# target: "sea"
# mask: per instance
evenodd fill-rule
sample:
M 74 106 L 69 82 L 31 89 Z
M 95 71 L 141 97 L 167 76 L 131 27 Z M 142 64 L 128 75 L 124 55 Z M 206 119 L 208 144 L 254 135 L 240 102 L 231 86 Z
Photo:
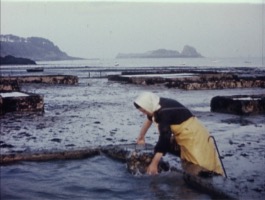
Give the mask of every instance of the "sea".
M 243 68 L 264 69 L 265 67 L 265 57 L 254 57 L 220 58 L 212 58 L 204 57 L 200 58 L 156 58 L 122 59 L 109 58 L 101 59 L 89 59 L 75 60 L 53 61 L 37 61 L 37 65 L 12 65 L 10 66 L 6 65 L 0 66 L 0 75 L 6 76 L 19 75 L 30 75 L 25 71 L 28 69 L 38 67 L 42 67 L 47 70 L 42 73 L 47 75 L 51 73 L 70 74 L 76 74 L 80 77 L 85 77 L 91 75 L 83 72 L 88 72 L 102 70 L 109 70 L 108 75 L 120 71 L 118 70 L 152 68 L 170 68 L 174 69 L 179 68 L 186 68 L 191 67 L 199 69 L 214 68 L 212 69 L 228 68 Z
M 159 200 L 170 199 L 200 199 L 207 200 L 212 198 L 208 195 L 188 187 L 185 183 L 180 174 L 174 173 L 164 173 L 158 176 L 136 175 L 129 174 L 124 164 L 116 161 L 104 156 L 97 156 L 92 158 L 81 160 L 42 162 L 30 162 L 1 167 L 1 200 L 8 199 L 23 199 L 27 200 L 50 199 L 56 200 L 60 199 L 79 200 L 122 200 L 126 199 L 131 200 L 138 200 L 155 199 Z
M 55 67 L 63 66 L 68 67 L 78 66 L 81 67 L 100 67 L 104 68 L 123 67 L 127 68 L 150 67 L 183 67 L 187 66 L 192 67 L 213 67 L 217 68 L 224 67 L 265 67 L 265 58 L 259 57 L 243 57 L 221 58 L 213 58 L 204 57 L 200 58 L 149 58 L 117 59 L 91 59 L 58 61 L 51 61 L 49 62 L 45 61 L 41 62 L 37 62 L 38 65 L 44 65 L 42 66 L 52 65 Z
M 38 75 L 49 75 L 56 74 L 75 75 L 80 78 L 80 86 L 65 89 L 61 87 L 54 89 L 38 86 L 27 86 L 23 89 L 33 90 L 46 95 L 45 116 L 17 116 L 10 114 L 0 118 L 6 130 L 1 127 L 1 142 L 17 144 L 28 150 L 35 146 L 47 148 L 65 144 L 52 142 L 49 138 L 56 137 L 64 141 L 64 137 L 69 139 L 72 144 L 90 144 L 106 137 L 89 135 L 89 142 L 85 143 L 87 139 L 83 139 L 88 132 L 95 133 L 96 131 L 109 132 L 108 128 L 96 127 L 102 125 L 94 122 L 100 119 L 105 119 L 111 129 L 110 133 L 122 131 L 122 127 L 133 125 L 128 123 L 130 116 L 124 115 L 129 119 L 119 119 L 119 111 L 116 112 L 116 116 L 112 116 L 112 122 L 107 122 L 108 118 L 104 115 L 104 110 L 113 107 L 117 108 L 119 105 L 109 103 L 101 97 L 127 92 L 132 97 L 139 88 L 125 89 L 123 85 L 110 85 L 102 79 L 88 80 L 90 76 L 98 76 L 99 71 L 110 70 L 106 73 L 119 73 L 120 70 L 129 69 L 154 68 L 184 68 L 191 67 L 202 70 L 208 68 L 223 69 L 241 68 L 264 72 L 265 68 L 263 58 L 171 58 L 169 59 L 91 59 L 60 61 L 40 61 L 35 65 L 24 65 L 0 66 L 0 76 L 14 76 L 31 75 L 25 70 L 29 68 L 43 67 L 44 71 L 31 74 Z M 18 199 L 33 200 L 44 199 L 99 200 L 103 199 L 114 200 L 175 200 L 179 199 L 188 200 L 207 200 L 216 198 L 190 187 L 185 183 L 181 175 L 175 172 L 165 172 L 156 176 L 148 176 L 144 174 L 133 175 L 128 172 L 124 163 L 115 161 L 103 155 L 87 159 L 61 161 L 37 162 L 21 162 L 16 164 L 0 166 L 0 200 Z M 97 108 L 90 107 L 90 109 L 83 108 L 81 104 L 85 104 L 89 100 L 97 101 L 98 98 L 99 102 L 93 102 Z M 194 102 L 192 95 L 183 93 L 182 97 L 187 96 L 187 101 Z M 19 139 L 20 133 L 29 133 L 31 137 Z M 201 95 L 197 92 L 198 105 L 202 103 L 200 99 Z M 77 90 L 81 91 L 76 97 L 72 95 Z M 117 101 L 126 102 L 125 96 Z M 118 118 L 120 128 L 115 127 Z M 101 91 L 97 90 L 102 86 L 106 88 Z M 78 112 L 74 113 L 70 110 L 75 108 Z M 58 100 L 62 101 L 62 105 L 58 104 Z M 63 132 L 69 131 L 68 136 Z M 100 98 L 92 96 L 97 94 Z M 86 84 L 90 81 L 90 87 Z M 71 95 L 66 91 L 71 91 Z M 114 88 L 112 92 L 110 87 Z

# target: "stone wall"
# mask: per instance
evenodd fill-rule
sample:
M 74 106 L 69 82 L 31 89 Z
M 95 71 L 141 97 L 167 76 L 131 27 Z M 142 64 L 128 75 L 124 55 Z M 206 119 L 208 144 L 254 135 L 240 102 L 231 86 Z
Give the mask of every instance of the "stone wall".
M 244 95 L 224 96 L 217 96 L 212 98 L 211 103 L 211 111 L 214 112 L 226 113 L 240 115 L 261 114 L 265 114 L 265 94 L 263 95 Z
M 13 92 L 18 91 L 27 95 L 18 96 L 2 97 L 0 94 L 0 116 L 8 112 L 12 112 L 16 111 L 18 112 L 33 111 L 37 111 L 44 112 L 44 97 L 37 94 L 21 92 L 19 84 L 24 83 L 36 83 L 55 84 L 59 84 L 74 85 L 78 84 L 78 76 L 60 75 L 51 75 L 47 76 L 19 76 L 5 77 L 1 77 L 0 84 L 0 93 Z
M 61 84 L 74 85 L 78 84 L 78 78 L 77 76 L 65 75 L 49 75 L 45 76 L 17 76 L 5 77 L 1 77 L 2 82 L 12 82 L 16 81 L 19 83 L 38 83 L 57 84 Z
M 8 112 L 25 112 L 25 111 L 29 112 L 33 111 L 44 112 L 44 97 L 40 95 L 36 94 L 28 93 L 23 93 L 29 95 L 27 96 L 22 96 L 6 97 L 2 97 L 0 94 L 0 114 L 4 114 Z
M 162 74 L 161 76 L 143 75 L 139 76 L 139 75 L 130 76 L 130 75 L 125 76 L 121 75 L 108 75 L 108 79 L 112 81 L 119 81 L 134 84 L 143 85 L 147 85 L 162 84 L 169 88 L 178 88 L 188 90 L 200 90 L 215 89 L 238 88 L 251 88 L 258 87 L 265 88 L 265 76 L 258 76 L 246 77 L 229 73 L 213 73 L 215 74 L 209 73 L 198 73 L 194 74 L 189 72 L 191 74 L 185 74 L 182 78 L 181 74 L 176 74 L 176 79 L 175 77 L 169 78 Z

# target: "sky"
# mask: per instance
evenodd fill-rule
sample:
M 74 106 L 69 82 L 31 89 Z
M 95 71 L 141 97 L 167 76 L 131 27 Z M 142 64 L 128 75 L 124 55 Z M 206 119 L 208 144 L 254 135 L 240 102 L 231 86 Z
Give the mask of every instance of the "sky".
M 119 53 L 140 53 L 162 48 L 181 51 L 186 44 L 195 47 L 199 53 L 206 57 L 258 57 L 265 56 L 265 0 L 202 0 L 198 1 L 192 0 L 147 0 L 143 1 L 109 0 L 102 1 L 84 0 L 75 1 L 71 0 L 26 0 L 1 0 L 1 34 L 11 34 L 23 37 L 42 37 L 48 39 L 69 55 L 84 58 L 113 58 Z

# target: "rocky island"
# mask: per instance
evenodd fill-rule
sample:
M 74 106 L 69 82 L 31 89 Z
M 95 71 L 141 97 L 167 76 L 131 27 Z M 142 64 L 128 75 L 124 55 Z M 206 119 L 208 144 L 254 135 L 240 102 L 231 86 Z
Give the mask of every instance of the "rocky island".
M 175 50 L 160 49 L 146 52 L 144 53 L 127 53 L 129 54 L 120 53 L 115 57 L 120 59 L 127 58 L 193 58 L 204 57 L 199 53 L 198 53 L 196 49 L 194 47 L 187 45 L 186 44 L 181 52 L 181 54 L 179 51 Z

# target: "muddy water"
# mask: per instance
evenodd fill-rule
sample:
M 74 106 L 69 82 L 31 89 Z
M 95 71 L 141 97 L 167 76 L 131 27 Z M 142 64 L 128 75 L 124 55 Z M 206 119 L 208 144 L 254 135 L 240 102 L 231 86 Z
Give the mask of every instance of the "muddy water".
M 168 199 L 201 199 L 206 200 L 212 198 L 209 196 L 191 189 L 185 184 L 180 174 L 172 173 L 167 173 L 152 177 L 142 175 L 134 176 L 128 173 L 126 169 L 125 164 L 117 162 L 103 156 L 97 156 L 97 157 L 76 161 L 60 161 L 36 163 L 37 162 L 24 163 L 17 165 L 7 166 L 1 167 L 1 199 L 118 199 Z
M 238 182 L 241 187 L 250 188 L 263 194 L 265 190 L 264 184 L 265 142 L 265 116 L 250 116 L 242 117 L 231 115 L 214 113 L 210 113 L 210 101 L 212 97 L 219 95 L 229 95 L 260 94 L 265 93 L 263 88 L 245 89 L 198 91 L 186 91 L 175 89 L 167 89 L 162 86 L 140 86 L 111 82 L 105 79 L 90 79 L 82 77 L 78 86 L 54 86 L 34 84 L 22 85 L 22 91 L 44 94 L 45 108 L 45 113 L 8 113 L 1 117 L 1 136 L 0 141 L 1 153 L 14 153 L 44 150 L 60 150 L 109 144 L 123 144 L 135 142 L 138 132 L 145 117 L 135 110 L 132 102 L 142 90 L 150 90 L 161 96 L 177 99 L 189 108 L 205 125 L 217 141 L 228 177 Z M 101 157 L 96 157 L 91 159 L 76 161 L 62 161 L 39 163 L 30 162 L 8 166 L 1 166 L 1 199 L 56 199 L 126 199 L 184 199 L 212 199 L 208 195 L 192 190 L 186 186 L 178 175 L 172 174 L 163 174 L 156 177 L 149 177 L 145 176 L 137 177 L 130 175 L 123 164 Z M 158 134 L 154 125 L 149 131 L 146 138 L 147 143 L 155 144 Z

